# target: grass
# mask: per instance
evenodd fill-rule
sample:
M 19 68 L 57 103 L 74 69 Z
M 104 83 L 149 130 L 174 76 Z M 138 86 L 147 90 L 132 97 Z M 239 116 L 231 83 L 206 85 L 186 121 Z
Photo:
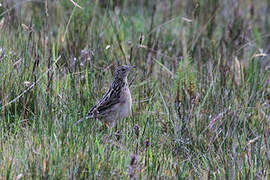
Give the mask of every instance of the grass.
M 255 4 L 251 1 L 239 2 L 235 7 L 228 3 L 210 0 L 194 3 L 190 1 L 149 2 L 143 1 L 137 3 L 126 0 L 116 2 L 92 1 L 76 1 L 83 9 L 76 7 L 69 1 L 48 1 L 48 5 L 36 2 L 23 2 L 21 12 L 32 14 L 32 18 L 27 16 L 16 16 L 14 6 L 4 1 L 0 10 L 0 19 L 4 20 L 0 28 L 0 98 L 1 117 L 0 128 L 0 179 L 171 179 L 270 179 L 270 174 L 270 132 L 269 49 L 269 37 L 267 33 L 269 12 L 261 12 L 260 8 L 269 6 L 269 1 L 261 1 Z M 133 103 L 131 116 L 118 123 L 111 134 L 104 124 L 95 120 L 84 121 L 76 126 L 72 125 L 79 119 L 85 116 L 93 104 L 105 93 L 111 82 L 114 69 L 121 64 L 132 64 L 137 66 L 136 72 L 132 72 L 129 78 L 137 77 L 131 87 Z

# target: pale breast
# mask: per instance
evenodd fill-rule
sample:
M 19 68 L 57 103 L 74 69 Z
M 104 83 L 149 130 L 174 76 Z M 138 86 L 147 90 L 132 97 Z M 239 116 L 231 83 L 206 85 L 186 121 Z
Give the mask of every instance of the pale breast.
M 119 105 L 119 118 L 123 118 L 128 116 L 130 111 L 131 111 L 132 101 L 131 95 L 130 91 L 128 87 L 126 87 L 123 89 L 123 93 L 121 95 L 121 99 L 123 100 Z

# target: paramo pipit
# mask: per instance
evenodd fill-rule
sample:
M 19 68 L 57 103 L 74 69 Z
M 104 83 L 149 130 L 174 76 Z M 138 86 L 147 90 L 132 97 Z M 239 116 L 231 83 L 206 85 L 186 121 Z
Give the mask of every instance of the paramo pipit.
M 109 89 L 100 101 L 95 105 L 91 108 L 86 118 L 85 119 L 96 118 L 103 121 L 105 124 L 109 124 L 113 125 L 115 121 L 122 119 L 128 116 L 131 110 L 132 102 L 131 94 L 129 89 L 129 85 L 127 79 L 127 77 L 129 73 L 132 68 L 135 68 L 135 66 L 130 66 L 125 65 L 117 67 L 117 68 L 114 74 L 114 79 Z M 84 120 L 84 118 L 75 123 L 75 125 Z

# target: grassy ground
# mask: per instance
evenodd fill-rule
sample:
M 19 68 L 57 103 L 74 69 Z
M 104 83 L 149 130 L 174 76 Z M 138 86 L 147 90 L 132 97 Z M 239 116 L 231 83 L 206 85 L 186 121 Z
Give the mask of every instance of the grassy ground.
M 270 112 L 269 55 L 270 2 L 265 0 L 256 3 L 251 0 L 243 1 L 218 1 L 214 0 L 196 1 L 132 1 L 126 0 L 110 2 L 81 0 L 76 2 L 84 8 L 77 7 L 70 1 L 46 1 L 42 2 L 30 1 L 21 1 L 19 13 L 18 8 L 4 0 L 0 9 L 0 119 L 0 179 L 129 179 L 270 179 Z M 76 121 L 85 116 L 93 104 L 105 93 L 111 82 L 114 69 L 121 64 L 137 65 L 136 71 L 131 72 L 129 79 L 136 78 L 131 88 L 134 103 L 131 116 L 118 123 L 111 134 L 105 125 L 95 120 L 89 120 L 73 126 Z

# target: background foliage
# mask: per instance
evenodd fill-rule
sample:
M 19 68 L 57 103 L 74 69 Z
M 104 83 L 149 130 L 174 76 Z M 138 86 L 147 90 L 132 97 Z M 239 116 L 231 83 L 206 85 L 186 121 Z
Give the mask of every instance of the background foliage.
M 42 1 L 34 0 L 3 0 L 0 5 L 0 119 L 0 178 L 13 179 L 47 178 L 56 179 L 83 179 L 87 178 L 136 179 L 194 178 L 213 179 L 219 178 L 234 179 L 270 179 L 270 107 L 269 63 L 270 41 L 270 0 L 262 0 L 257 2 L 250 0 L 196 0 L 190 1 L 170 0 L 166 1 L 98 0 L 91 1 L 85 0 L 67 1 L 49 0 Z M 134 103 L 131 116 L 118 123 L 111 134 L 101 122 L 93 120 L 85 121 L 76 126 L 72 125 L 79 119 L 85 116 L 90 107 L 105 93 L 110 84 L 115 67 L 123 64 L 137 65 L 137 69 L 129 75 L 136 78 L 131 88 Z

